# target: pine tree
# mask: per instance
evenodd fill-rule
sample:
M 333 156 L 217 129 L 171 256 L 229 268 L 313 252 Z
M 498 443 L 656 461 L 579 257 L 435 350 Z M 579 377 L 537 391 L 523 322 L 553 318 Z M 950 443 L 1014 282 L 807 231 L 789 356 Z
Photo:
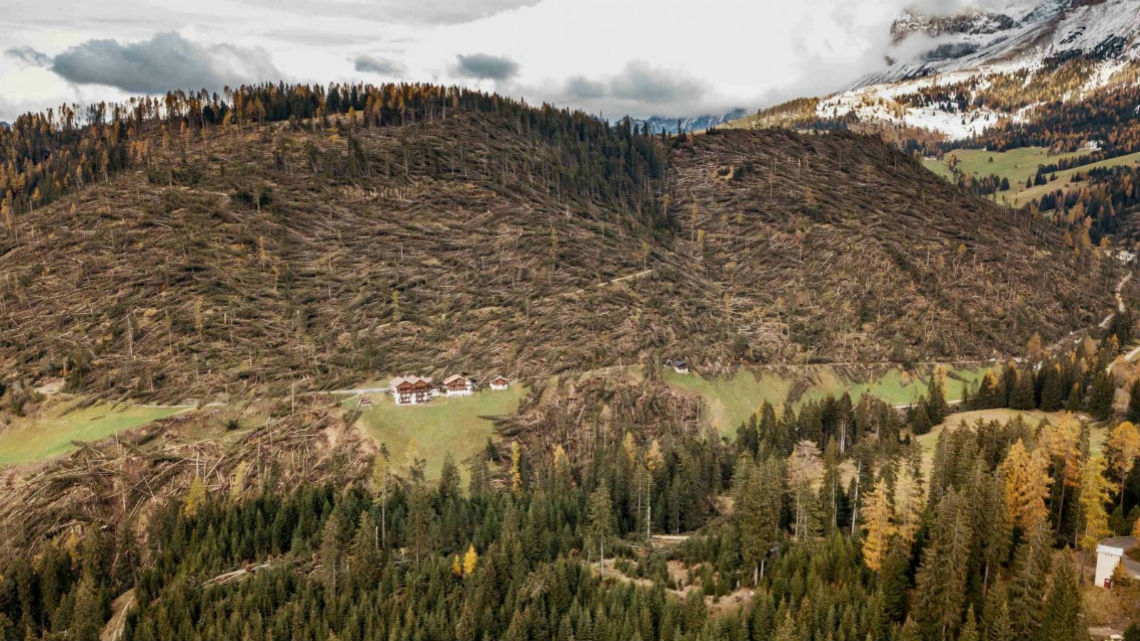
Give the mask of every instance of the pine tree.
M 99 641 L 104 622 L 102 603 L 95 577 L 86 572 L 76 587 L 74 612 L 71 629 L 71 637 L 79 641 Z
M 928 386 L 926 397 L 926 413 L 931 425 L 937 425 L 944 421 L 949 411 L 949 407 L 945 397 L 944 383 L 945 371 L 941 366 L 937 366 L 931 376 Z
M 1084 616 L 1082 597 L 1077 584 L 1077 578 L 1070 554 L 1066 550 L 1061 553 L 1054 565 L 1051 587 L 1045 605 L 1040 632 L 1038 638 L 1042 641 L 1085 641 L 1089 638 Z
M 770 458 L 754 466 L 747 458 L 745 460 L 738 484 L 734 510 L 741 536 L 741 549 L 745 570 L 752 572 L 752 585 L 758 585 L 763 573 L 763 566 L 770 549 L 778 545 L 780 511 L 782 490 L 778 463 Z
M 321 537 L 320 556 L 326 587 L 331 594 L 336 594 L 339 575 L 343 561 L 344 545 L 344 529 L 339 518 L 335 513 L 327 518 Z
M 1115 395 L 1115 386 L 1110 374 L 1099 368 L 1094 376 L 1088 400 L 1089 412 L 1096 420 L 1106 420 L 1111 417 L 1113 409 L 1113 402 Z
M 1008 601 L 1008 616 L 1013 639 L 1035 639 L 1040 623 L 1040 614 L 1049 567 L 1049 557 L 1051 536 L 1047 523 L 1041 522 L 1032 529 L 1026 532 L 1026 537 L 1017 549 L 1007 589 Z
M 885 479 L 880 479 L 871 492 L 866 494 L 862 511 L 862 518 L 866 533 L 862 541 L 862 549 L 864 561 L 868 568 L 877 572 L 881 570 L 883 561 L 887 555 L 889 542 L 894 533 L 893 516 L 890 500 L 890 492 Z
M 1031 410 L 1036 407 L 1033 375 L 1027 372 L 1017 371 L 1015 384 L 1010 399 L 1010 407 L 1014 409 L 1025 410 Z
M 603 482 L 590 494 L 588 502 L 588 519 L 586 537 L 588 544 L 598 550 L 599 574 L 604 577 L 605 573 L 604 561 L 605 557 L 605 546 L 613 532 L 612 521 L 613 517 L 612 506 L 609 489 Z
M 1008 557 L 1012 534 L 1012 524 L 1008 511 L 1005 480 L 1000 470 L 995 470 L 991 473 L 980 475 L 977 494 L 975 498 L 975 523 L 985 524 L 977 529 L 978 541 L 981 546 L 983 566 L 983 591 L 988 593 L 991 582 L 997 571 Z M 983 466 L 979 462 L 979 472 Z
M 1126 415 L 1126 419 L 1130 422 L 1134 424 L 1140 423 L 1140 378 L 1130 386 L 1129 400 Z
M 1041 410 L 1051 412 L 1060 410 L 1065 400 L 1065 391 L 1063 388 L 1063 379 L 1059 364 L 1054 364 L 1050 367 L 1044 368 L 1043 376 L 1044 378 L 1041 394 Z
M 999 407 L 1005 404 L 1003 396 L 1005 396 L 999 384 L 998 377 L 992 369 L 987 369 L 983 376 L 978 388 L 978 392 L 975 398 L 975 406 L 979 409 L 986 409 Z
M 957 490 L 951 489 L 945 495 L 938 505 L 938 518 L 932 530 L 932 539 L 923 553 L 923 558 L 916 577 L 914 613 L 924 638 L 945 640 L 953 637 L 959 626 L 966 597 L 968 562 L 972 544 L 972 529 L 969 523 L 969 515 L 962 496 Z
M 910 557 L 909 546 L 901 538 L 896 536 L 891 542 L 888 554 L 883 563 L 879 576 L 879 584 L 882 595 L 884 613 L 891 621 L 900 622 L 906 618 L 910 586 L 910 580 L 908 575 L 910 570 Z
M 980 636 L 977 628 L 977 624 L 974 609 L 972 605 L 970 605 L 967 612 L 965 622 L 958 637 L 958 641 L 979 641 Z

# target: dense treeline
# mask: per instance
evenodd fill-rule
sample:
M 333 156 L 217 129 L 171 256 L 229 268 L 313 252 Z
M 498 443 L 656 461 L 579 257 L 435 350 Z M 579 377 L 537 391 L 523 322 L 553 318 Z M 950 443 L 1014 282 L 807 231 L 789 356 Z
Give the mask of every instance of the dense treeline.
M 280 84 L 245 86 L 219 94 L 204 91 L 170 92 L 163 97 L 134 98 L 127 104 L 95 104 L 81 111 L 76 105 L 20 116 L 10 129 L 0 129 L 0 207 L 10 233 L 14 228 L 13 217 L 126 168 L 149 166 L 156 146 L 185 145 L 208 136 L 212 130 L 288 121 L 298 126 L 329 127 L 331 118 L 348 114 L 366 127 L 396 126 L 442 119 L 461 113 L 495 113 L 515 121 L 519 130 L 560 146 L 566 152 L 554 188 L 586 198 L 616 198 L 648 216 L 656 212 L 658 200 L 649 183 L 664 172 L 664 162 L 646 127 L 637 127 L 628 119 L 615 126 L 583 113 L 546 106 L 536 108 L 496 95 L 455 87 L 415 84 L 309 86 Z
M 1118 166 L 1108 168 L 1100 167 L 1073 174 L 1070 185 L 1046 193 L 1033 203 L 1033 207 L 1041 212 L 1056 212 L 1053 219 L 1068 230 L 1070 244 L 1076 246 L 1083 242 L 1099 244 L 1104 237 L 1115 237 L 1127 240 L 1135 239 L 1136 228 L 1128 219 L 1140 202 L 1140 182 L 1136 166 Z
M 920 445 L 900 436 L 901 418 L 881 401 L 843 398 L 807 403 L 798 414 L 766 405 L 730 441 L 693 433 L 592 432 L 598 446 L 575 451 L 489 444 L 469 465 L 471 481 L 463 492 L 459 467 L 447 459 L 437 482 L 425 479 L 423 460 L 411 460 L 398 479 L 384 457 L 376 459 L 376 491 L 354 483 L 301 487 L 287 495 L 265 490 L 251 497 L 209 495 L 199 479 L 183 499 L 149 516 L 145 543 L 132 535 L 132 526 L 48 542 L 36 557 L 20 556 L 0 564 L 0 637 L 96 639 L 112 612 L 112 600 L 130 588 L 136 605 L 122 621 L 128 639 L 290 638 L 295 639 L 875 639 L 1036 640 L 1087 639 L 1077 566 L 1066 545 L 1086 550 L 1099 536 L 1133 527 L 1121 514 L 1139 515 L 1135 465 L 1140 439 L 1130 422 L 1113 430 L 1104 458 L 1089 454 L 1089 425 L 1069 418 L 1056 425 L 980 423 L 942 432 L 929 465 L 924 465 Z M 648 532 L 695 532 L 674 549 L 644 545 Z M 937 375 L 930 384 L 923 412 L 947 412 Z

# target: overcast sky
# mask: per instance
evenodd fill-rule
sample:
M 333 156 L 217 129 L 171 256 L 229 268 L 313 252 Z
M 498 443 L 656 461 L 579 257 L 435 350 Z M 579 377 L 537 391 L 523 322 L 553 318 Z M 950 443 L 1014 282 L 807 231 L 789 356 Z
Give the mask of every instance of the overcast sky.
M 723 112 L 736 107 L 751 109 L 800 95 L 826 93 L 884 65 L 890 23 L 912 0 L 207 0 L 168 2 L 157 0 L 0 0 L 0 120 L 63 103 L 124 99 L 130 95 L 274 80 L 297 82 L 416 81 L 466 85 L 539 102 L 573 106 L 614 119 L 626 114 L 676 116 Z M 918 0 L 928 9 L 952 10 L 960 0 Z

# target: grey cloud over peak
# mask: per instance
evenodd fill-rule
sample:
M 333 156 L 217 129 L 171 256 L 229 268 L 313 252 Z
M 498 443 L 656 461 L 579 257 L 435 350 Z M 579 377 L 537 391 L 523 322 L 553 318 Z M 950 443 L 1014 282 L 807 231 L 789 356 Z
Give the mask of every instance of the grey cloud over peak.
M 710 91 L 704 83 L 686 74 L 673 69 L 655 67 L 644 61 L 634 60 L 626 64 L 614 75 L 595 79 L 582 76 L 572 76 L 549 98 L 556 102 L 567 102 L 592 110 L 641 116 L 660 114 L 671 117 L 707 112 L 718 112 L 727 106 L 718 104 L 707 104 Z
M 127 43 L 107 39 L 89 40 L 67 50 L 52 59 L 51 69 L 66 80 L 79 84 L 101 84 L 116 87 L 129 92 L 159 93 L 174 89 L 219 89 L 226 85 L 235 86 L 245 83 L 282 80 L 283 75 L 273 64 L 267 52 L 258 48 L 245 48 L 227 44 L 204 46 L 187 40 L 177 33 L 159 33 L 149 40 Z
M 456 73 L 462 77 L 478 79 L 486 79 L 500 81 L 509 79 L 517 74 L 519 69 L 518 63 L 506 57 L 495 56 L 483 53 L 477 53 L 468 55 L 458 55 Z
M 634 100 L 651 104 L 663 104 L 683 100 L 692 100 L 700 96 L 702 89 L 700 83 L 693 79 L 662 69 L 653 67 L 643 61 L 631 61 L 610 83 L 611 93 L 616 97 L 629 100 Z

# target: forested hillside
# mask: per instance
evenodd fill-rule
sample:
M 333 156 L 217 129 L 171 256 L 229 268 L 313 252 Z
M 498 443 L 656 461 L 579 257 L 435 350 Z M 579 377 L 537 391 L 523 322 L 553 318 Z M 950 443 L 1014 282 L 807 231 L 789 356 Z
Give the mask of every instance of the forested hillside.
M 401 372 L 545 375 L 678 355 L 709 371 L 727 371 L 732 363 L 984 358 L 1010 353 L 1036 331 L 1051 339 L 1094 323 L 1110 309 L 1117 268 L 1096 251 L 1070 252 L 1055 228 L 1000 209 L 938 181 L 911 160 L 870 137 L 733 132 L 678 138 L 649 136 L 625 122 L 613 128 L 591 117 L 454 89 L 406 85 L 379 87 L 254 87 L 222 97 L 194 94 L 89 110 L 85 127 L 73 112 L 22 118 L 0 135 L 4 184 L 0 352 L 10 384 L 64 376 L 69 390 L 172 400 L 257 389 L 328 388 Z
M 1085 601 L 1090 545 L 1111 532 L 1129 531 L 1140 512 L 1140 476 L 1133 465 L 1140 435 L 1127 421 L 1114 428 L 1102 454 L 1088 448 L 1094 426 L 1071 414 L 1043 423 L 980 421 L 943 430 L 931 453 L 917 439 L 899 438 L 902 424 L 895 410 L 871 399 L 828 399 L 797 414 L 764 405 L 732 442 L 691 429 L 682 404 L 671 405 L 654 385 L 609 388 L 599 382 L 561 399 L 549 392 L 534 401 L 554 421 L 564 408 L 605 408 L 600 424 L 583 415 L 572 431 L 513 432 L 518 439 L 488 446 L 469 463 L 471 482 L 464 489 L 458 467 L 448 459 L 437 482 L 425 479 L 422 459 L 395 464 L 376 456 L 371 484 L 361 470 L 344 467 L 321 482 L 293 487 L 278 482 L 289 457 L 279 457 L 254 475 L 196 477 L 188 493 L 147 509 L 142 537 L 133 519 L 36 541 L 37 554 L 0 555 L 0 637 L 96 639 L 100 633 L 127 639 L 293 638 L 328 639 L 412 638 L 809 640 L 818 639 L 1082 640 L 1107 614 Z M 1113 624 L 1135 618 L 1136 586 L 1122 578 L 1107 610 Z M 936 377 L 923 404 L 940 421 L 947 409 Z M 981 406 L 1007 401 L 989 391 Z M 653 417 L 671 417 L 674 423 L 652 426 Z M 1033 380 L 1011 365 L 1014 380 Z

